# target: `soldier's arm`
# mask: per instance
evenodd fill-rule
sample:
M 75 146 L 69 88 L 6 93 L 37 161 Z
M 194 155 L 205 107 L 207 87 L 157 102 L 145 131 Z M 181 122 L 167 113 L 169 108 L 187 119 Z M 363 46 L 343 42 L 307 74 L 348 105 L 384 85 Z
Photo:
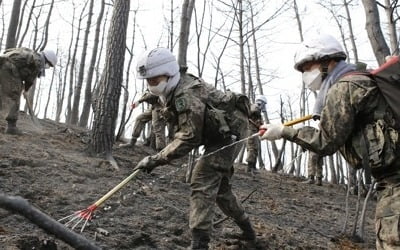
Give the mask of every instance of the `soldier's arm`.
M 340 147 L 344 145 L 348 138 L 353 132 L 355 117 L 359 111 L 357 107 L 367 93 L 367 89 L 358 88 L 354 88 L 350 82 L 339 82 L 331 87 L 324 107 L 322 111 L 320 123 L 320 129 L 307 126 L 299 129 L 295 129 L 290 127 L 285 127 L 283 131 L 283 137 L 300 145 L 305 148 L 315 152 L 322 156 L 332 154 L 337 151 Z
M 178 111 L 178 129 L 174 135 L 174 140 L 170 143 L 160 152 L 161 158 L 167 161 L 184 156 L 188 153 L 194 148 L 200 145 L 202 141 L 204 118 L 205 105 L 195 96 L 182 96 L 176 98 L 175 105 Z

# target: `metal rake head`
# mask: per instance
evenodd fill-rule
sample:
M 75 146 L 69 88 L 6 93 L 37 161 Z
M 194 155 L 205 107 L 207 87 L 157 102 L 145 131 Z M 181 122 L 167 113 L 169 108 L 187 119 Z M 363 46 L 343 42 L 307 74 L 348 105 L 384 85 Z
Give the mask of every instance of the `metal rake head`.
M 67 227 L 71 227 L 72 230 L 76 229 L 74 228 L 79 228 L 79 225 L 83 223 L 80 232 L 84 232 L 83 231 L 87 224 L 93 217 L 94 210 L 98 207 L 94 204 L 87 208 L 82 210 L 77 211 L 72 214 L 60 219 L 59 222 L 65 221 L 68 220 L 64 225 Z

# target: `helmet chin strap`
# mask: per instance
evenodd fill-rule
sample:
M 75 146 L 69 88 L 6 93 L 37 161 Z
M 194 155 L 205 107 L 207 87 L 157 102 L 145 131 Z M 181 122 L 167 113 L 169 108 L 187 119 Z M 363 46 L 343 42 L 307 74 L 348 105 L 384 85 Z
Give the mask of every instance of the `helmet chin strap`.
M 328 74 L 328 67 L 330 62 L 329 60 L 325 60 L 321 62 L 321 69 L 322 77 L 322 81 L 324 81 Z

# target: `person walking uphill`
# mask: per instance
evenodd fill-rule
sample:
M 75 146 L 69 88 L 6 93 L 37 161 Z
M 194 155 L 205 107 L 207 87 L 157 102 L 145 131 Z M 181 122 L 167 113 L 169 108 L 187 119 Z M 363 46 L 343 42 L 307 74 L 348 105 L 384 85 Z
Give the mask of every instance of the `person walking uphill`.
M 261 111 L 265 105 L 266 101 L 264 102 L 265 96 L 264 99 L 256 99 L 256 103 L 251 105 L 250 111 L 249 122 L 248 135 L 250 136 L 258 132 L 260 127 L 263 123 L 262 114 L 261 116 Z M 253 174 L 257 173 L 257 169 L 256 166 L 259 149 L 260 142 L 259 137 L 250 137 L 247 141 L 247 159 L 246 157 L 247 165 L 247 172 Z
M 376 249 L 400 249 L 399 231 L 400 203 L 400 153 L 398 128 L 400 124 L 396 124 L 394 113 L 385 100 L 375 81 L 367 75 L 347 73 L 354 68 L 345 62 L 346 55 L 337 40 L 328 35 L 322 35 L 302 43 L 295 57 L 295 69 L 302 72 L 304 83 L 320 89 L 318 101 L 322 107 L 319 128 L 307 127 L 296 129 L 289 127 L 285 127 L 281 124 L 271 124 L 263 125 L 267 130 L 261 139 L 274 140 L 283 138 L 296 143 L 323 156 L 332 154 L 338 149 L 352 167 L 369 169 L 378 183 L 378 199 L 375 216 L 376 234 Z
M 16 125 L 18 119 L 18 115 L 20 103 L 20 98 L 22 91 L 28 91 L 31 86 L 36 82 L 36 78 L 41 77 L 45 75 L 45 69 L 55 66 L 57 61 L 56 54 L 51 50 L 45 50 L 41 52 L 36 52 L 27 48 L 12 48 L 6 50 L 0 57 L 0 92 L 1 96 L 0 100 L 4 101 L 5 96 L 9 98 L 9 112 L 6 118 L 8 123 L 5 132 L 9 134 L 22 134 Z
M 190 74 L 179 73 L 179 67 L 175 58 L 169 50 L 164 48 L 157 48 L 145 52 L 143 56 L 138 60 L 137 69 L 139 79 L 146 79 L 149 91 L 160 97 L 164 101 L 168 115 L 173 122 L 175 128 L 174 139 L 162 150 L 158 154 L 146 157 L 138 163 L 135 169 L 141 169 L 150 173 L 155 167 L 165 164 L 176 158 L 187 155 L 193 148 L 203 145 L 205 149 L 204 156 L 197 161 L 192 173 L 189 224 L 192 236 L 191 249 L 207 249 L 211 234 L 214 204 L 216 203 L 226 215 L 233 218 L 236 224 L 243 230 L 242 239 L 251 242 L 255 241 L 256 235 L 248 216 L 232 192 L 230 183 L 233 172 L 233 163 L 239 149 L 238 145 L 228 147 L 213 154 L 206 155 L 247 136 L 249 104 L 247 97 L 230 92 L 224 93 L 207 84 L 202 80 Z

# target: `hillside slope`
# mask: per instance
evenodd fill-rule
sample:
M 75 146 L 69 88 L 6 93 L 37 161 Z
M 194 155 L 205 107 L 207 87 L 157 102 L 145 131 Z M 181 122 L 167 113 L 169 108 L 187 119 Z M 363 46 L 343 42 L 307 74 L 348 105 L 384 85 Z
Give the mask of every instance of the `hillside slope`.
M 46 120 L 40 120 L 41 128 L 35 127 L 27 115 L 21 114 L 20 127 L 29 133 L 22 136 L 13 136 L 4 134 L 5 120 L 0 118 L 0 193 L 12 196 L 21 196 L 45 213 L 58 220 L 78 210 L 86 208 L 101 197 L 131 173 L 134 166 L 142 157 L 155 153 L 150 148 L 140 145 L 133 149 L 123 149 L 115 148 L 114 155 L 121 169 L 117 170 L 102 159 L 87 156 L 85 151 L 89 137 L 87 131 Z M 303 184 L 299 178 L 263 171 L 254 178 L 244 172 L 244 166 L 238 164 L 232 184 L 233 190 L 240 201 L 251 195 L 243 204 L 253 222 L 263 249 L 374 249 L 374 218 L 375 201 L 370 201 L 366 219 L 365 242 L 357 243 L 351 242 L 347 236 L 338 236 L 345 222 L 345 207 L 346 191 L 341 187 L 325 183 L 322 187 Z M 170 165 L 157 168 L 151 175 L 141 173 L 95 212 L 95 217 L 86 227 L 82 235 L 104 249 L 186 249 L 190 243 L 190 236 L 188 228 L 188 219 L 190 188 L 188 184 L 184 182 L 186 169 L 181 167 L 185 158 Z M 68 245 L 47 233 L 22 216 L 0 208 L 0 249 L 73 249 Z M 229 238 L 227 232 L 240 230 L 229 219 L 215 226 L 211 249 L 247 249 L 241 242 Z M 351 232 L 357 196 L 349 196 L 350 217 L 347 232 Z M 223 218 L 221 211 L 216 207 L 216 220 Z

